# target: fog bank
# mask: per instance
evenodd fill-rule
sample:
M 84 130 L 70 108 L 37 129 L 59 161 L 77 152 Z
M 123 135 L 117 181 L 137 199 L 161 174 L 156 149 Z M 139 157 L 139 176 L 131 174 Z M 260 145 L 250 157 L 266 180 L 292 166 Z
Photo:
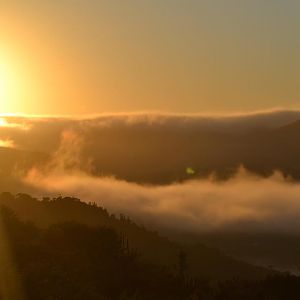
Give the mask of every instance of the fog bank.
M 196 232 L 225 230 L 242 232 L 247 231 L 300 233 L 300 184 L 293 183 L 286 179 L 279 173 L 274 173 L 270 178 L 263 178 L 252 174 L 241 168 L 238 173 L 228 181 L 220 182 L 213 179 L 197 180 L 163 186 L 148 186 L 131 183 L 110 178 L 96 178 L 80 172 L 64 174 L 60 172 L 42 173 L 37 170 L 32 170 L 25 179 L 26 183 L 37 188 L 41 194 L 54 195 L 58 194 L 75 196 L 87 201 L 93 201 L 115 213 L 124 213 L 135 218 L 145 224 L 152 224 L 171 229 L 185 229 Z

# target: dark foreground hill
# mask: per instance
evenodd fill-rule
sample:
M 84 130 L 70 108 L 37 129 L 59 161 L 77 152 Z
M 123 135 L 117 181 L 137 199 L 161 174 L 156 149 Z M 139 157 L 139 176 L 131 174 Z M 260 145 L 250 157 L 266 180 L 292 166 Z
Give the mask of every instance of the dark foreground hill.
M 117 217 L 108 213 L 105 209 L 94 204 L 87 204 L 75 198 L 59 198 L 51 199 L 45 198 L 42 202 L 25 194 L 21 194 L 14 196 L 8 193 L 0 194 L 0 205 L 4 205 L 14 211 L 23 221 L 32 222 L 42 228 L 46 228 L 53 224 L 69 222 L 75 222 L 94 227 L 98 226 L 112 228 L 122 236 L 126 237 L 131 248 L 136 250 L 140 255 L 143 260 L 159 265 L 168 267 L 175 273 L 178 263 L 178 255 L 181 250 L 186 251 L 189 267 L 189 274 L 202 278 L 216 280 L 231 279 L 237 277 L 248 279 L 255 279 L 264 277 L 267 273 L 265 269 L 257 267 L 232 259 L 215 249 L 206 247 L 200 244 L 193 245 L 185 248 L 181 245 L 170 241 L 166 238 L 162 237 L 156 232 L 148 230 L 143 227 L 138 225 L 125 216 L 121 215 Z
M 232 300 L 239 299 L 300 299 L 300 279 L 294 276 L 267 271 L 232 259 L 215 250 L 199 246 L 185 248 L 137 225 L 124 216 L 116 217 L 110 214 L 104 209 L 91 204 L 86 204 L 74 198 L 45 199 L 41 202 L 25 194 L 14 196 L 7 193 L 0 195 L 0 295 L 0 299 L 8 300 L 79 299 L 91 300 L 106 299 L 138 299 L 142 300 L 159 299 L 199 299 L 213 300 L 224 299 Z

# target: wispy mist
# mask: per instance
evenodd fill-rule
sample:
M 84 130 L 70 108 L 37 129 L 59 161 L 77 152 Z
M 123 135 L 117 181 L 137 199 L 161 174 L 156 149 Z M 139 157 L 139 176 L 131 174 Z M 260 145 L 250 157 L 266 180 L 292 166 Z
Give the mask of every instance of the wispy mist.
M 42 169 L 33 168 L 24 179 L 25 183 L 36 188 L 40 195 L 68 195 L 78 197 L 85 201 L 91 201 L 103 206 L 116 213 L 125 213 L 144 223 L 150 224 L 170 229 L 177 229 L 200 232 L 225 230 L 240 231 L 251 231 L 270 232 L 275 231 L 300 233 L 300 204 L 299 200 L 300 190 L 300 185 L 285 177 L 279 172 L 275 172 L 272 176 L 265 178 L 252 174 L 241 167 L 233 177 L 226 181 L 217 181 L 212 174 L 208 179 L 192 180 L 182 183 L 176 183 L 162 186 L 144 185 L 128 182 L 110 177 L 95 177 L 79 168 L 81 163 L 78 159 L 78 147 L 74 152 L 63 149 L 73 149 L 75 145 L 79 146 L 81 140 L 69 131 L 63 134 L 61 146 L 54 156 L 52 162 Z

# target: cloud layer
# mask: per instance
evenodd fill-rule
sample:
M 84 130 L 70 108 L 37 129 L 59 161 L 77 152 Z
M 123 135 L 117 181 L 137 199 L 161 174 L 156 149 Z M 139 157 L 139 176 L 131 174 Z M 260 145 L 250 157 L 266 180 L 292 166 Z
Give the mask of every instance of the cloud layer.
M 233 116 L 188 116 L 153 114 L 108 115 L 91 118 L 23 118 L 17 117 L 6 119 L 0 131 L 0 139 L 11 141 L 18 151 L 27 150 L 26 163 L 31 156 L 32 162 L 23 173 L 14 167 L 18 176 L 22 175 L 22 185 L 39 195 L 64 195 L 75 196 L 87 201 L 94 201 L 114 212 L 128 214 L 143 223 L 166 228 L 193 231 L 235 231 L 284 232 L 300 234 L 300 184 L 285 175 L 297 173 L 298 143 L 296 137 L 299 133 L 297 122 L 300 118 L 300 111 L 275 111 L 271 112 Z M 231 173 L 227 180 L 215 180 L 219 171 Z M 38 152 L 47 153 L 47 159 L 40 157 L 40 164 L 35 163 Z M 193 168 L 200 177 L 184 173 L 187 167 Z M 241 164 L 254 169 L 255 173 L 243 169 L 235 170 Z M 11 160 L 15 161 L 14 156 L 9 153 Z M 272 172 L 277 169 L 282 171 Z
M 274 169 L 278 169 L 300 180 L 300 168 L 298 163 L 298 137 L 300 133 L 300 127 L 297 123 L 300 118 L 300 112 L 296 110 L 292 111 L 272 110 L 274 111 L 237 115 L 194 115 L 156 114 L 152 113 L 105 115 L 90 117 L 2 117 L 0 124 L 0 140 L 9 141 L 18 150 L 32 153 L 32 162 L 38 157 L 42 160 L 52 156 L 59 147 L 61 142 L 61 136 L 67 132 L 72 132 L 81 138 L 81 153 L 80 159 L 82 167 L 88 165 L 90 173 L 95 176 L 113 176 L 128 181 L 140 183 L 165 184 L 184 180 L 189 178 L 185 171 L 188 167 L 193 169 L 198 177 L 206 177 L 212 172 L 216 173 L 222 178 L 228 178 L 233 174 L 238 166 L 244 165 L 251 171 L 264 176 L 270 176 Z M 66 151 L 77 149 L 79 145 L 72 145 Z

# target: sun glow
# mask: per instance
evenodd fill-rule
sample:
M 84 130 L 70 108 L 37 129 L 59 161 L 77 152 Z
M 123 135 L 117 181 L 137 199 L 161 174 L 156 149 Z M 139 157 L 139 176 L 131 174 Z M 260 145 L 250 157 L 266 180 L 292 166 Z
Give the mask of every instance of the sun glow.
M 5 119 L 1 118 L 0 119 L 0 127 L 6 127 L 7 125 L 7 121 Z
M 0 56 L 0 113 L 8 113 L 11 108 L 12 108 L 12 104 L 14 103 L 13 98 L 16 93 L 18 88 L 17 83 L 13 88 L 14 78 L 12 68 L 11 66 L 10 68 L 8 61 L 4 60 L 4 56 Z
M 6 79 L 4 67 L 4 66 L 1 62 L 0 67 L 0 97 L 1 109 L 4 104 L 7 97 L 7 83 L 5 79 Z
M 27 80 L 22 71 L 22 66 L 17 59 L 18 58 L 13 59 L 11 55 L 2 49 L 0 49 L 0 114 L 14 114 L 19 112 L 22 110 L 24 103 L 24 91 L 26 86 L 25 84 Z
M 14 142 L 13 141 L 8 139 L 9 140 L 1 140 L 0 138 L 0 148 L 14 148 L 15 146 Z

